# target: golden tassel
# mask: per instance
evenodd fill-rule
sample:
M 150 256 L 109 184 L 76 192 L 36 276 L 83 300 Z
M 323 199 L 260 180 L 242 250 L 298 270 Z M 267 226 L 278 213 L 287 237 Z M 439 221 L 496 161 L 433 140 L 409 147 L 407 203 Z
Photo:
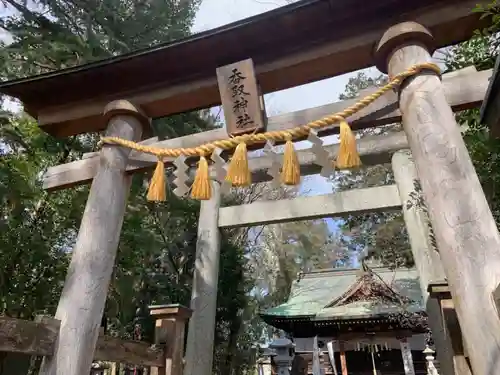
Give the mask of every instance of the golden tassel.
M 298 185 L 300 182 L 300 166 L 297 155 L 293 143 L 289 138 L 286 142 L 284 153 L 284 157 L 283 166 L 281 174 L 281 181 L 286 185 Z
M 161 157 L 159 157 L 155 170 L 150 182 L 147 197 L 147 201 L 166 201 L 165 180 L 165 168 L 164 163 Z
M 212 193 L 212 187 L 210 182 L 209 173 L 208 163 L 205 157 L 201 155 L 198 165 L 198 167 L 192 187 L 191 192 L 191 198 L 199 200 L 210 200 Z
M 241 142 L 236 148 L 228 168 L 228 170 L 225 180 L 231 182 L 233 186 L 242 187 L 249 186 L 251 183 L 251 174 L 248 165 L 247 147 L 245 143 Z
M 339 152 L 336 161 L 336 166 L 340 169 L 356 167 L 361 166 L 361 161 L 359 155 L 357 151 L 356 142 L 355 136 L 347 122 L 343 120 L 340 123 L 340 141 Z

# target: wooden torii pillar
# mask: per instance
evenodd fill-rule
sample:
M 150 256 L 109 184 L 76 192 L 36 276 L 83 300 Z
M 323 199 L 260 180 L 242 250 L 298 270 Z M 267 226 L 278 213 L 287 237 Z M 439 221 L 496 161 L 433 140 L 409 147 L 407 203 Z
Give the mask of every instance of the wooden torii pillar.
M 392 166 L 394 177 L 401 199 L 404 219 L 415 264 L 419 274 L 420 286 L 432 334 L 437 351 L 441 375 L 471 375 L 469 367 L 464 356 L 454 352 L 451 338 L 448 328 L 443 319 L 440 304 L 437 298 L 430 298 L 428 290 L 430 283 L 444 282 L 445 278 L 440 255 L 431 243 L 427 214 L 421 208 L 414 205 L 409 207 L 407 202 L 412 200 L 411 196 L 415 191 L 415 182 L 418 178 L 415 166 L 409 150 L 397 150 L 392 157 Z
M 93 180 L 69 267 L 68 272 L 55 316 L 61 323 L 59 337 L 52 357 L 45 357 L 39 375 L 88 375 L 91 367 L 110 280 L 115 260 L 132 177 L 125 173 L 131 149 L 105 145 L 100 152 L 100 162 L 98 171 Z M 144 126 L 150 122 L 131 102 L 119 100 L 111 103 L 104 109 L 104 115 L 108 121 L 106 136 L 114 136 L 133 141 L 140 141 Z
M 201 203 L 198 225 L 198 237 L 196 247 L 196 255 L 191 304 L 192 316 L 189 322 L 186 349 L 184 375 L 208 375 L 212 374 L 214 343 L 217 305 L 217 293 L 219 269 L 220 247 L 220 232 L 218 226 L 218 218 L 221 199 L 220 184 L 215 181 L 211 181 L 212 187 L 212 198 Z
M 400 88 L 399 104 L 404 127 L 421 183 L 442 261 L 467 347 L 474 375 L 497 375 L 500 368 L 500 321 L 492 295 L 500 281 L 500 236 L 452 111 L 446 100 L 440 79 L 435 73 L 427 72 L 407 80 Z M 377 65 L 380 70 L 393 76 L 418 63 L 431 62 L 433 36 L 422 26 L 413 22 L 405 22 L 392 27 L 385 32 L 380 41 L 376 53 Z

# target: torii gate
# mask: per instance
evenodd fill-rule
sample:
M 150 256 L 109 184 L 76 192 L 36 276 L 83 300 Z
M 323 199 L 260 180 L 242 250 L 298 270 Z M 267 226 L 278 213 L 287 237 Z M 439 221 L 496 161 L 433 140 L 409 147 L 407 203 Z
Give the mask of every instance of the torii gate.
M 118 58 L 36 78 L 0 84 L 1 92 L 19 98 L 43 129 L 59 137 L 106 129 L 106 135 L 138 142 L 152 118 L 217 104 L 220 100 L 214 75 L 216 66 L 189 59 L 205 50 L 221 54 L 217 63 L 230 64 L 242 59 L 251 51 L 262 92 L 271 92 L 372 65 L 394 77 L 412 66 L 430 62 L 433 49 L 466 39 L 481 25 L 476 15 L 470 13 L 475 1 L 379 1 L 368 6 L 361 0 L 338 1 L 304 0 L 252 20 L 194 37 L 184 42 L 122 58 Z M 365 164 L 379 163 L 398 150 L 411 149 L 413 161 L 404 153 L 395 153 L 392 165 L 400 172 L 397 185 L 286 201 L 258 203 L 245 206 L 220 208 L 219 182 L 211 181 L 212 199 L 202 202 L 192 305 L 194 312 L 189 329 L 185 375 L 207 375 L 211 373 L 218 268 L 219 228 L 262 224 L 400 207 L 408 193 L 408 184 L 418 172 L 441 257 L 428 250 L 425 231 L 422 226 L 419 214 L 405 212 L 417 265 L 423 277 L 423 288 L 439 274 L 439 258 L 448 281 L 474 375 L 494 375 L 500 365 L 500 322 L 492 296 L 500 280 L 500 237 L 452 112 L 479 104 L 484 96 L 490 72 L 469 71 L 440 78 L 433 72 L 426 70 L 405 80 L 399 88 L 399 95 L 390 93 L 350 118 L 355 128 L 382 125 L 403 119 L 404 133 L 360 141 L 359 152 Z M 98 154 L 87 155 L 83 160 L 51 168 L 43 179 L 46 190 L 53 190 L 93 181 L 56 317 L 62 321 L 55 356 L 46 358 L 41 375 L 88 375 L 120 235 L 130 184 L 130 174 L 153 167 L 157 157 L 105 144 Z M 282 130 L 315 120 L 328 113 L 341 111 L 351 103 L 339 103 L 267 119 L 267 130 Z M 192 147 L 228 137 L 224 128 L 212 131 L 160 142 L 152 138 L 141 143 L 165 148 Z M 270 179 L 262 171 L 271 167 L 275 158 L 267 156 L 249 160 L 249 169 L 255 182 Z M 318 172 L 316 151 L 307 150 L 296 155 L 303 174 Z M 461 370 L 450 360 L 447 374 L 467 374 L 468 368 Z M 231 42 L 241 37 L 246 45 L 232 47 Z M 271 39 L 265 47 L 259 34 Z M 230 49 L 215 52 L 214 44 Z M 331 128 L 319 132 L 319 136 L 328 134 Z M 373 44 L 378 44 L 373 60 Z M 284 51 L 277 57 L 275 51 Z

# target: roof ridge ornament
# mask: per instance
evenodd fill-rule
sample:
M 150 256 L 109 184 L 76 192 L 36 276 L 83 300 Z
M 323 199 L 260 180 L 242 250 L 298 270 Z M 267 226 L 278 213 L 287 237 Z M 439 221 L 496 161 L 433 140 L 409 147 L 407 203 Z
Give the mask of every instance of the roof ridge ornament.
M 390 286 L 374 271 L 362 261 L 361 271 L 358 275 L 357 280 L 348 288 L 346 292 L 328 304 L 325 308 L 330 308 L 347 305 L 351 303 L 362 301 L 387 302 L 401 305 L 410 303 L 410 304 L 415 302 L 407 297 L 397 292 Z

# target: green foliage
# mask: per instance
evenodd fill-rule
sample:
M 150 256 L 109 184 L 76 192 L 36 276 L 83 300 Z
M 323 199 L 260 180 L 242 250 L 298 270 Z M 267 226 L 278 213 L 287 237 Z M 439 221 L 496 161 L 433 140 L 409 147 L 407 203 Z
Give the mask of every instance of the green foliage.
M 500 162 L 499 158 L 500 146 L 500 141 L 490 136 L 487 127 L 480 123 L 480 116 L 478 108 L 461 112 L 456 115 L 458 124 L 466 126 L 463 136 L 470 155 L 497 224 L 500 225 L 500 194 L 498 190 L 500 179 Z M 482 13 L 482 17 L 491 17 L 494 23 L 488 28 L 477 33 L 476 37 L 470 40 L 453 47 L 445 57 L 444 62 L 448 70 L 460 69 L 472 65 L 479 69 L 489 69 L 494 67 L 499 45 L 498 32 L 500 28 L 500 7 L 496 0 L 486 5 L 478 5 L 476 11 Z
M 188 35 L 200 0 L 181 1 L 169 0 L 136 1 L 132 0 L 39 0 L 32 3 L 21 0 L 1 0 L 12 11 L 16 11 L 13 16 L 1 17 L 0 27 L 12 34 L 14 40 L 0 54 L 0 68 L 3 72 L 2 79 L 27 76 L 72 66 L 122 54 L 178 39 Z
M 476 41 L 484 43 L 483 47 L 475 50 L 476 53 L 487 54 L 493 55 L 498 52 L 498 49 L 500 42 L 498 31 L 500 27 L 500 5 L 498 0 L 489 0 L 489 3 L 478 3 L 472 11 L 479 13 L 481 18 L 489 18 L 490 22 L 490 25 L 481 30 L 477 30 L 476 32 L 479 37 Z M 481 36 L 486 37 L 484 40 Z
M 497 225 L 500 225 L 500 175 L 499 171 L 500 165 L 500 141 L 489 136 L 485 127 L 479 123 L 479 115 L 478 111 L 471 111 L 470 113 L 462 114 L 462 118 L 466 116 L 469 127 L 464 136 L 465 141 L 481 183 Z
M 245 253 L 248 263 L 245 270 L 252 283 L 249 286 L 249 297 L 246 308 L 242 317 L 245 323 L 245 329 L 241 332 L 242 342 L 248 343 L 238 351 L 238 355 L 243 355 L 247 358 L 253 358 L 257 350 L 250 344 L 257 343 L 263 344 L 271 338 L 274 329 L 261 321 L 258 314 L 265 309 L 279 305 L 288 299 L 292 285 L 296 281 L 299 274 L 313 269 L 330 268 L 336 265 L 349 262 L 349 258 L 338 244 L 338 239 L 331 234 L 326 221 L 322 220 L 305 221 L 268 225 L 261 227 L 249 228 Z M 271 200 L 291 198 L 296 196 L 297 192 L 290 188 L 274 189 L 267 185 L 252 185 L 252 190 L 248 195 L 250 201 L 259 200 Z
M 343 220 L 344 237 L 332 237 L 323 220 L 269 226 L 248 231 L 223 231 L 222 238 L 218 298 L 214 371 L 223 374 L 244 374 L 257 353 L 253 344 L 266 336 L 265 327 L 257 316 L 258 310 L 286 301 L 291 285 L 299 272 L 317 268 L 349 264 L 353 254 L 367 251 L 392 267 L 411 266 L 413 262 L 401 213 L 395 212 L 350 216 Z M 83 153 L 95 150 L 96 134 L 57 140 L 40 131 L 33 119 L 0 111 L 0 263 L 0 313 L 28 319 L 39 313 L 54 314 L 88 192 L 88 186 L 47 194 L 41 188 L 41 174 L 50 166 L 79 159 Z M 0 16 L 0 27 L 12 34 L 12 44 L 0 43 L 0 79 L 5 80 L 48 72 L 129 52 L 187 36 L 199 1 L 65 0 L 39 0 L 28 6 L 24 0 L 0 0 L 16 13 Z M 175 197 L 169 190 L 169 201 L 158 205 L 146 202 L 145 176 L 135 175 L 133 182 L 105 313 L 110 334 L 133 339 L 139 323 L 143 339 L 153 340 L 153 325 L 146 307 L 151 304 L 174 303 L 189 305 L 194 263 L 199 203 Z M 485 127 L 480 124 L 477 109 L 457 114 L 459 122 L 469 126 L 464 137 L 496 219 L 500 221 L 500 198 L 496 190 L 500 179 L 499 142 L 490 138 Z M 498 6 L 494 2 L 478 10 L 493 18 L 495 26 L 484 31 L 474 39 L 449 49 L 445 57 L 446 69 L 451 70 L 474 64 L 478 69 L 492 68 L 498 44 L 496 34 L 500 21 Z M 217 124 L 208 112 L 194 112 L 154 121 L 153 128 L 159 139 L 176 137 L 212 128 Z M 393 184 L 393 177 L 389 164 L 336 174 L 333 182 L 337 190 Z M 341 100 L 355 97 L 359 91 L 385 82 L 386 76 L 372 77 L 360 74 L 349 81 Z M 361 136 L 401 129 L 396 125 L 361 132 Z M 250 199 L 251 192 L 243 196 L 233 196 L 236 202 Z M 259 199 L 267 193 L 257 192 L 255 199 Z
M 53 312 L 65 276 L 68 259 L 68 248 L 74 239 L 74 229 L 79 221 L 81 213 L 79 209 L 85 200 L 84 189 L 79 188 L 70 193 L 64 191 L 52 196 L 42 192 L 38 176 L 47 164 L 70 161 L 74 154 L 64 143 L 56 141 L 40 131 L 29 118 L 20 117 L 3 124 L 1 131 L 4 155 L 0 158 L 0 198 L 2 202 L 0 209 L 0 260 L 4 266 L 0 270 L 0 313 L 15 316 L 30 318 L 36 313 Z
M 384 75 L 380 75 L 376 77 L 369 77 L 366 73 L 362 72 L 358 72 L 358 74 L 354 77 L 349 78 L 348 82 L 345 88 L 343 93 L 339 95 L 339 100 L 345 100 L 354 98 L 358 96 L 360 91 L 366 89 L 373 87 L 377 87 L 381 86 L 387 82 L 387 77 Z
M 373 212 L 364 214 L 347 216 L 342 221 L 342 245 L 346 247 L 351 254 L 358 254 L 358 258 L 373 257 L 378 259 L 385 265 L 391 267 L 409 267 L 413 265 L 413 259 L 409 244 L 406 230 L 401 212 Z M 393 184 L 394 178 L 390 164 L 384 164 L 345 171 L 337 172 L 333 179 L 333 185 L 337 191 L 341 191 L 359 188 L 365 188 Z M 383 75 L 373 78 L 362 72 L 349 80 L 346 86 L 344 94 L 340 95 L 341 100 L 357 97 L 360 91 L 372 87 L 379 87 L 387 82 L 387 77 Z M 392 125 L 359 131 L 360 137 L 364 137 L 376 134 L 386 134 L 390 132 L 402 130 L 399 124 Z
M 378 258 L 385 264 L 392 267 L 405 265 L 410 267 L 413 262 L 402 217 L 399 213 L 375 213 L 346 218 L 344 226 L 347 235 L 345 243 L 355 251 L 364 251 Z M 500 194 L 497 190 L 500 182 L 500 160 L 498 156 L 500 151 L 500 141 L 489 136 L 487 128 L 480 122 L 479 109 L 461 111 L 456 115 L 458 124 L 468 126 L 463 133 L 463 137 L 497 223 L 500 224 Z M 451 71 L 471 66 L 479 70 L 493 68 L 499 48 L 500 8 L 498 1 L 494 0 L 488 4 L 478 5 L 474 11 L 481 13 L 481 17 L 490 17 L 493 21 L 491 26 L 476 33 L 474 38 L 446 49 L 443 53 L 444 57 L 445 71 Z M 338 189 L 346 189 L 388 184 L 393 182 L 390 166 L 377 166 L 338 174 L 335 179 Z M 383 82 L 381 78 L 370 78 L 362 73 L 349 81 L 342 99 L 354 97 L 359 90 Z M 397 126 L 382 131 L 391 131 L 401 129 Z M 374 132 L 362 132 L 361 137 Z M 421 201 L 419 208 L 425 209 Z
M 385 211 L 383 212 L 373 212 L 364 214 L 350 215 L 344 218 L 342 226 L 343 232 L 342 242 L 352 254 L 357 254 L 360 259 L 366 256 L 378 259 L 385 265 L 392 268 L 413 266 L 413 259 L 402 214 L 400 211 Z M 390 165 L 382 165 L 360 169 L 356 171 L 342 172 L 337 175 L 335 180 L 337 190 L 343 190 L 372 187 L 393 184 L 394 182 Z
M 260 238 L 253 259 L 260 283 L 259 287 L 264 291 L 266 297 L 262 302 L 263 308 L 277 305 L 286 302 L 289 296 L 293 282 L 297 279 L 298 273 L 323 268 L 330 268 L 334 266 L 339 257 L 339 249 L 331 235 L 324 219 L 273 225 L 269 225 L 264 228 Z
M 48 167 L 78 159 L 86 152 L 94 151 L 98 135 L 92 134 L 57 140 L 41 132 L 33 120 L 22 115 L 0 112 L 0 131 L 0 260 L 4 266 L 0 270 L 0 313 L 29 319 L 40 312 L 54 315 L 88 193 L 88 186 L 47 194 L 41 189 L 41 176 Z M 29 2 L 22 0 L 0 0 L 12 13 L 0 14 L 0 27 L 12 35 L 12 43 L 0 42 L 0 81 L 44 73 L 105 58 L 172 41 L 188 35 L 199 0 L 151 0 L 147 1 L 113 0 L 88 1 L 44 0 Z M 127 338 L 137 338 L 137 325 L 143 340 L 153 340 L 153 323 L 148 315 L 147 305 L 169 303 L 190 304 L 196 242 L 199 202 L 177 198 L 169 191 L 168 202 L 153 204 L 145 201 L 147 176 L 135 175 L 133 181 L 105 311 L 109 334 Z M 215 369 L 222 373 L 235 373 L 234 368 L 244 371 L 251 352 L 244 326 L 255 306 L 249 303 L 252 280 L 246 276 L 245 238 L 240 236 L 238 243 L 232 233 L 224 233 L 222 239 L 216 335 L 216 354 Z M 217 123 L 207 110 L 154 120 L 153 125 L 155 133 L 160 139 L 176 137 L 213 128 Z
M 475 66 L 477 70 L 482 70 L 490 68 L 494 65 L 495 60 L 494 51 L 492 47 L 492 39 L 488 37 L 479 35 L 472 39 L 451 47 L 449 49 L 445 54 L 444 63 L 445 61 L 445 71 L 451 71 L 463 68 L 469 66 Z

